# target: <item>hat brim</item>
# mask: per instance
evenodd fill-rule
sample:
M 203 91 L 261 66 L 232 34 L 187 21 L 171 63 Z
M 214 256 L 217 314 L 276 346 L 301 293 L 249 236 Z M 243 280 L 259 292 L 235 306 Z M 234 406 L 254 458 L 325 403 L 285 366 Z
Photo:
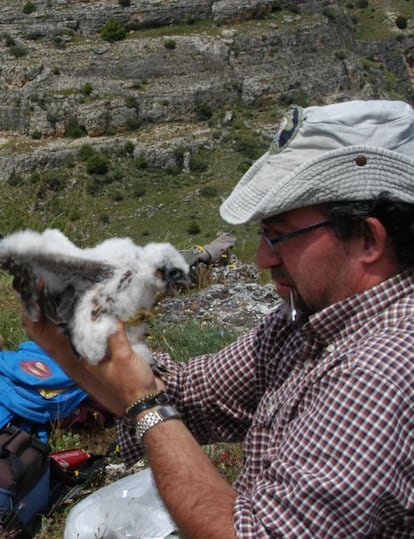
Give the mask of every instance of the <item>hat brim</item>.
M 335 201 L 356 200 L 366 200 L 371 199 L 383 192 L 390 192 L 395 199 L 414 204 L 414 160 L 398 152 L 381 148 L 360 145 L 348 147 L 327 152 L 306 162 L 287 175 L 275 174 L 280 164 L 280 154 L 266 153 L 249 169 L 234 190 L 221 206 L 220 215 L 227 223 L 240 224 L 259 221 L 293 209 Z

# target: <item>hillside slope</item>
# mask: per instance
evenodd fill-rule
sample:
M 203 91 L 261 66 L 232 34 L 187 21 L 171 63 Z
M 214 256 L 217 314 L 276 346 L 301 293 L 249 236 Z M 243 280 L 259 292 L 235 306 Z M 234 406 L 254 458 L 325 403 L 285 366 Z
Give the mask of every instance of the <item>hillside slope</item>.
M 414 8 L 405 0 L 356 0 L 352 3 L 335 0 L 272 1 L 242 0 L 163 1 L 159 0 L 26 0 L 15 2 L 0 0 L 1 33 L 0 110 L 0 176 L 3 201 L 23 197 L 26 206 L 23 212 L 0 208 L 0 227 L 4 232 L 23 226 L 43 227 L 52 223 L 83 242 L 120 232 L 157 240 L 169 237 L 182 244 L 210 238 L 219 225 L 217 205 L 248 165 L 267 147 L 268 139 L 281 115 L 290 103 L 305 105 L 359 98 L 412 98 L 413 28 Z M 94 169 L 86 164 L 92 150 L 106 163 Z M 172 225 L 168 235 L 153 219 Z

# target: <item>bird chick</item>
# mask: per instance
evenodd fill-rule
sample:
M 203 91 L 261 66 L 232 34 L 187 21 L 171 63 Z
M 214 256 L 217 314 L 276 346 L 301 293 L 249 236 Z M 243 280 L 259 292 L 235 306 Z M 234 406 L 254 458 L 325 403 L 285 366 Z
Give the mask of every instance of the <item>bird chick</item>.
M 188 284 L 189 267 L 181 253 L 169 243 L 150 243 L 144 246 L 138 246 L 129 238 L 111 238 L 91 248 L 81 249 L 71 242 L 66 236 L 56 229 L 47 229 L 42 233 L 26 230 L 11 234 L 0 240 L 0 267 L 14 276 L 13 286 L 20 295 L 29 315 L 36 320 L 39 316 L 37 283 L 40 278 L 44 283 L 43 306 L 46 316 L 61 327 L 68 335 L 76 352 L 93 364 L 99 363 L 106 355 L 108 337 L 115 329 L 118 320 L 126 322 L 128 338 L 135 352 L 152 365 L 151 353 L 145 343 L 146 323 L 156 301 L 163 294 L 176 292 L 178 288 Z

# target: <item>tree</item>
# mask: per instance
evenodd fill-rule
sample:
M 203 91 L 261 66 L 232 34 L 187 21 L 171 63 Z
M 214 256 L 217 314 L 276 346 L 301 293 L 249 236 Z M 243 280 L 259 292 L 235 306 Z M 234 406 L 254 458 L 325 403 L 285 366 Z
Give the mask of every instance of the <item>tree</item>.
M 127 36 L 127 31 L 123 25 L 120 22 L 113 18 L 110 18 L 101 29 L 101 37 L 105 40 L 109 42 L 113 42 L 122 40 Z

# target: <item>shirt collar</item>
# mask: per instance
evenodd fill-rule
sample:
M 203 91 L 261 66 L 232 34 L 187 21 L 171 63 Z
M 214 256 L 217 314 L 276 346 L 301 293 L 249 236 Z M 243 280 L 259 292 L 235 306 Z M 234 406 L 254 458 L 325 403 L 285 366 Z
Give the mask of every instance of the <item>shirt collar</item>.
M 362 292 L 337 303 L 331 305 L 321 311 L 310 316 L 302 328 L 305 333 L 313 333 L 320 340 L 328 344 L 343 338 L 360 329 L 371 319 L 389 307 L 401 298 L 414 294 L 414 270 L 406 270 Z

